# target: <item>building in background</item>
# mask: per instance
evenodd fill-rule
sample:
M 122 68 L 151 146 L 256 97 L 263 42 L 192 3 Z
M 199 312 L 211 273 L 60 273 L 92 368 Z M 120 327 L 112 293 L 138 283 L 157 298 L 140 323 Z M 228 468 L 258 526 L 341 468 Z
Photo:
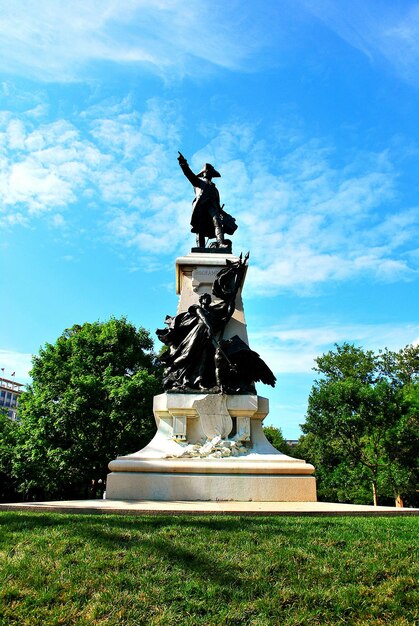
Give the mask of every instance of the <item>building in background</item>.
M 0 410 L 4 409 L 7 413 L 10 419 L 15 420 L 17 419 L 17 413 L 18 399 L 23 391 L 23 384 L 17 382 L 0 376 Z

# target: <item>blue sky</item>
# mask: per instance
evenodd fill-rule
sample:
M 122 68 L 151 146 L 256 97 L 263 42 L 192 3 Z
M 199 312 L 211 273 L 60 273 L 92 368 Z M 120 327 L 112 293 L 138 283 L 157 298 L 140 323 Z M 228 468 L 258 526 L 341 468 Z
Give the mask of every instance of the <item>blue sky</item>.
M 1 284 L 3 300 L 0 334 L 0 362 L 6 374 L 16 371 L 16 380 L 29 381 L 30 357 L 46 342 L 54 342 L 64 329 L 74 324 L 122 316 L 153 331 L 176 309 L 174 262 L 195 244 L 189 226 L 192 191 L 176 163 L 177 149 L 182 151 L 196 170 L 209 161 L 223 174 L 216 182 L 227 211 L 235 216 L 240 227 L 233 237 L 233 252 L 250 251 L 250 266 L 243 294 L 251 347 L 258 351 L 279 377 L 276 389 L 259 386 L 259 393 L 270 398 L 270 413 L 265 423 L 279 426 L 287 438 L 299 437 L 313 377 L 314 358 L 344 340 L 372 349 L 398 349 L 419 340 L 418 318 L 419 1 L 357 0 L 346 3 L 329 0 L 190 0 L 74 0 L 70 2 L 41 0 L 13 3 L 0 0 L 0 229 Z

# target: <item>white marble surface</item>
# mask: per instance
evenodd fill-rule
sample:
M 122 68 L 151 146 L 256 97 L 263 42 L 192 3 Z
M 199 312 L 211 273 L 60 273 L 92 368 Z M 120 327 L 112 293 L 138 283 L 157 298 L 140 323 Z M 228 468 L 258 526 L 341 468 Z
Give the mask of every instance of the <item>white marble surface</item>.
M 84 513 L 137 514 L 164 514 L 223 515 L 227 514 L 236 515 L 312 516 L 419 516 L 419 508 L 400 508 L 383 506 L 359 505 L 323 502 L 271 502 L 261 501 L 257 502 L 223 501 L 162 501 L 142 499 L 144 500 L 86 500 L 52 501 L 17 503 L 0 503 L 0 510 L 11 511 L 16 510 L 40 512 Z
M 141 450 L 118 458 L 110 462 L 106 496 L 110 499 L 181 501 L 191 500 L 196 501 L 316 501 L 316 489 L 313 466 L 302 460 L 286 456 L 274 448 L 266 438 L 261 425 L 269 410 L 269 401 L 255 394 L 241 395 L 166 393 L 154 397 L 153 409 L 158 431 L 150 443 Z M 225 264 L 226 258 L 232 261 L 238 260 L 234 255 L 197 253 L 176 260 L 177 289 L 180 294 L 178 313 L 185 311 L 193 304 L 197 303 L 200 295 L 206 292 L 210 293 L 215 276 Z M 228 338 L 236 334 L 248 343 L 240 289 L 236 299 L 236 309 L 226 328 L 223 338 Z

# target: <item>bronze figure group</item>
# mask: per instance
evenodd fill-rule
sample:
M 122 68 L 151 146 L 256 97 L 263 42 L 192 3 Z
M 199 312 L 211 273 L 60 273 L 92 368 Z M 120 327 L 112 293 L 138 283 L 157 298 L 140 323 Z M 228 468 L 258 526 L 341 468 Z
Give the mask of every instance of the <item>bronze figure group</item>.
M 213 392 L 235 394 L 255 393 L 254 383 L 260 380 L 266 384 L 275 385 L 276 379 L 272 372 L 259 356 L 237 335 L 227 340 L 223 339 L 224 330 L 235 309 L 235 299 L 243 280 L 248 254 L 245 259 L 239 258 L 236 262 L 226 261 L 226 266 L 219 271 L 213 284 L 212 293 L 219 301 L 214 303 L 210 294 L 205 293 L 200 296 L 199 303 L 190 306 L 188 310 L 173 317 L 166 316 L 166 328 L 156 330 L 158 337 L 168 348 L 160 358 L 165 367 L 164 378 L 164 389 L 169 392 Z

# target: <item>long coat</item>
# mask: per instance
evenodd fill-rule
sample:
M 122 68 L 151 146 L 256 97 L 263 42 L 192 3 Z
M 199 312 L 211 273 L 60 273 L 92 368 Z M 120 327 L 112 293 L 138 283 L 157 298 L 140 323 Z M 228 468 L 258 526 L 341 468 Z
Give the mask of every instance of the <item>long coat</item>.
M 215 230 L 213 217 L 218 216 L 221 220 L 220 212 L 221 212 L 219 192 L 215 184 L 200 177 L 194 174 L 187 163 L 179 163 L 184 174 L 194 187 L 195 197 L 192 203 L 191 232 L 200 234 L 211 239 L 215 237 Z

